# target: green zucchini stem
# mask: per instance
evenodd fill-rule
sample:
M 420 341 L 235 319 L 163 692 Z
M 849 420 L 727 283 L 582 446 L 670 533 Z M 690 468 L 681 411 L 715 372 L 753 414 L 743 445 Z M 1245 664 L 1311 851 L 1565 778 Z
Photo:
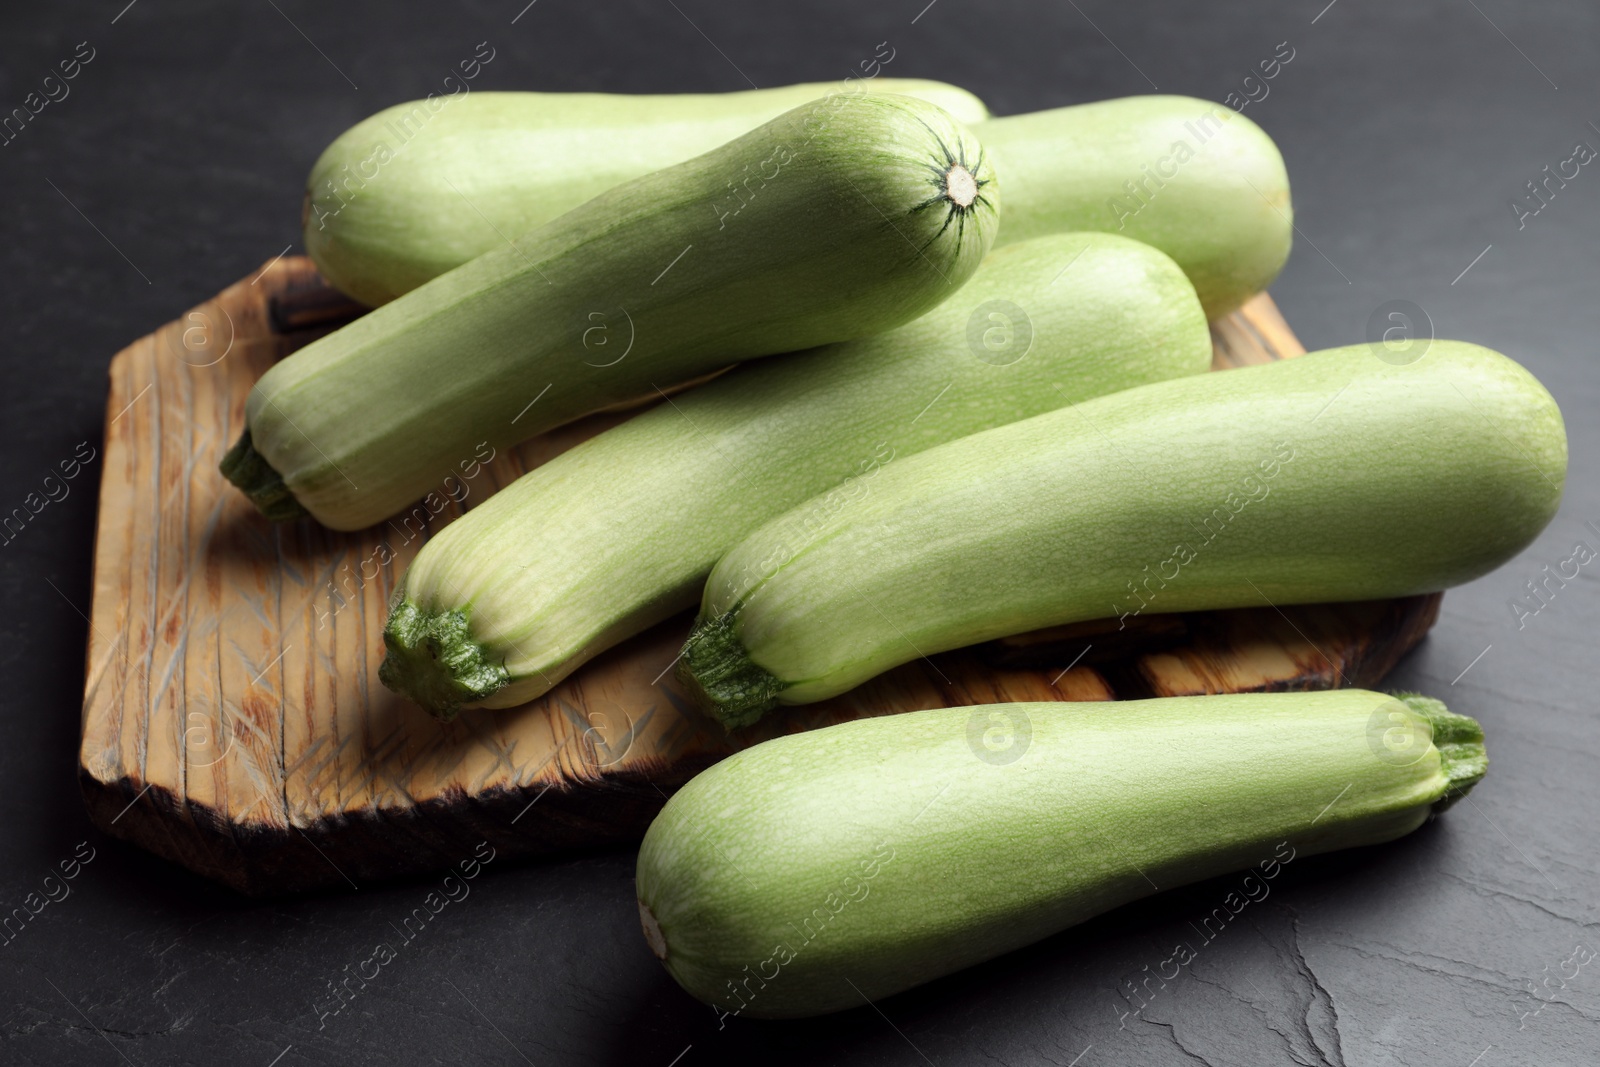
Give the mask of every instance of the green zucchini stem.
M 699 617 L 688 638 L 676 670 L 677 677 L 700 706 L 710 710 L 728 730 L 750 725 L 777 704 L 776 698 L 785 686 L 778 678 L 751 660 L 735 631 L 733 613 L 711 618 Z
M 264 516 L 273 521 L 288 521 L 304 517 L 309 514 L 285 483 L 282 477 L 253 446 L 250 431 L 247 427 L 236 444 L 225 454 L 218 467 L 228 480 L 246 494 Z
M 1477 721 L 1469 717 L 1450 712 L 1441 701 L 1417 693 L 1399 692 L 1394 696 L 1429 723 L 1433 744 L 1440 754 L 1442 767 L 1450 783 L 1446 791 L 1432 807 L 1432 814 L 1436 815 L 1446 810 L 1469 792 L 1486 774 L 1487 758 L 1482 729 Z
M 458 609 L 440 612 L 425 610 L 402 598 L 392 606 L 384 632 L 386 655 L 379 669 L 379 680 L 387 687 L 415 701 L 443 723 L 453 720 L 463 705 L 484 700 L 509 682 L 509 673 L 501 662 L 491 660 L 487 648 L 472 637 L 467 612 Z

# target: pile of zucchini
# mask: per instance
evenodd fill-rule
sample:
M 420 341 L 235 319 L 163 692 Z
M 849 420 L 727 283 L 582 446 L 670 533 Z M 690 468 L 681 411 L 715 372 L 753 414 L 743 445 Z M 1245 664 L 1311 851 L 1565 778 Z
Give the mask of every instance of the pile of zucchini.
M 1281 155 L 1261 129 L 1227 108 L 1190 98 L 1152 95 L 995 119 L 970 92 L 935 82 L 883 79 L 700 96 L 488 93 L 397 106 L 348 130 L 316 162 L 305 197 L 305 245 L 325 277 L 374 311 L 283 360 L 257 382 L 222 472 L 269 517 L 355 530 L 390 519 L 466 462 L 603 408 L 662 401 L 527 474 L 433 536 L 395 586 L 380 679 L 442 720 L 538 698 L 598 653 L 672 615 L 700 606 L 676 669 L 682 686 L 730 731 L 785 706 L 832 698 L 907 660 L 1039 627 L 1152 613 L 1392 597 L 1438 590 L 1479 577 L 1524 549 L 1556 513 L 1568 454 L 1558 406 L 1523 367 L 1478 345 L 1437 339 L 1400 357 L 1365 343 L 1270 365 L 1210 374 L 1210 323 L 1267 286 L 1286 260 L 1294 227 Z M 1426 696 L 1347 690 L 1087 704 L 1003 704 L 868 718 L 751 746 L 699 776 L 669 801 L 642 843 L 637 892 L 646 942 L 682 986 L 726 1016 L 800 1017 L 859 1005 L 1010 950 L 1147 893 L 1259 863 L 1401 837 L 1466 793 L 1487 766 L 1479 726 Z

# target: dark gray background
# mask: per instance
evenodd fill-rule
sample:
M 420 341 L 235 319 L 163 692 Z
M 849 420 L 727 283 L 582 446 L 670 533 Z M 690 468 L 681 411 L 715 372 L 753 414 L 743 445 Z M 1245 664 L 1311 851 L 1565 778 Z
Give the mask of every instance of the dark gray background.
M 0 110 L 9 111 L 84 39 L 98 51 L 63 102 L 50 105 L 0 156 L 3 201 L 0 510 L 10 510 L 80 441 L 100 442 L 110 355 L 295 243 L 303 178 L 319 150 L 345 127 L 385 105 L 427 94 L 481 40 L 498 51 L 475 88 L 646 91 L 727 90 L 842 77 L 885 38 L 898 50 L 889 73 L 940 78 L 969 86 L 1000 115 L 1152 90 L 1221 99 L 1284 40 L 1297 54 L 1248 113 L 1279 141 L 1292 176 L 1300 239 L 1273 295 L 1310 348 L 1362 341 L 1372 312 L 1390 299 L 1420 304 L 1440 335 L 1486 343 L 1525 363 L 1565 409 L 1573 456 L 1565 506 L 1534 547 L 1499 572 L 1447 596 L 1440 625 L 1391 681 L 1424 689 L 1485 724 L 1494 768 L 1467 804 L 1394 845 L 1295 863 L 1136 1018 L 1115 988 L 1152 970 L 1232 886 L 1228 879 L 1162 895 L 1032 948 L 871 1007 L 804 1024 L 715 1023 L 712 1013 L 684 996 L 645 951 L 634 914 L 631 850 L 493 870 L 321 1030 L 311 1006 L 427 893 L 431 880 L 281 902 L 248 902 L 90 829 L 73 779 L 98 468 L 1 550 L 0 902 L 9 910 L 85 839 L 98 851 L 73 890 L 0 948 L 0 1061 L 9 1064 L 593 1063 L 1078 1064 L 1421 1064 L 1469 1067 L 1595 1063 L 1600 1045 L 1600 960 L 1571 977 L 1574 949 L 1596 949 L 1596 593 L 1594 563 L 1519 632 L 1507 602 L 1581 538 L 1600 548 L 1600 473 L 1596 467 L 1600 164 L 1590 165 L 1520 231 L 1508 199 L 1581 140 L 1600 148 L 1600 7 L 1581 3 L 1358 0 L 1189 4 L 967 0 L 753 4 L 691 0 L 590 4 L 524 0 L 445 5 L 248 0 L 227 4 L 108 0 L 93 4 L 6 4 L 0 19 Z

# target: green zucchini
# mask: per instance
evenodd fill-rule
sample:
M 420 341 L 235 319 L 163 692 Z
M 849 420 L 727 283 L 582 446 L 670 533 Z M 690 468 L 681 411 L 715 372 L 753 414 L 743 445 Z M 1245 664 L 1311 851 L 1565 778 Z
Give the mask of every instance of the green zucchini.
M 1216 320 L 1268 286 L 1286 262 L 1294 234 L 1288 177 L 1278 147 L 1254 122 L 1224 106 L 1188 97 L 1151 95 L 1117 99 L 989 120 L 973 128 L 996 158 L 1006 181 L 1006 209 L 999 240 L 1002 244 L 1064 229 L 1104 229 L 1149 243 L 1169 254 L 1189 276 L 1209 317 Z
M 908 97 L 864 93 L 816 101 L 789 112 L 703 156 L 616 187 L 511 244 L 481 256 L 301 350 L 267 371 L 248 397 L 246 433 L 224 462 L 224 471 L 273 518 L 306 512 L 336 530 L 377 523 L 426 493 L 483 446 L 504 447 L 612 403 L 629 400 L 746 359 L 877 333 L 918 317 L 957 290 L 982 261 L 997 227 L 998 197 L 992 169 L 976 140 L 937 106 Z M 737 179 L 743 192 L 728 208 L 728 183 Z
M 881 77 L 838 84 L 815 83 L 732 93 L 671 95 L 511 92 L 458 92 L 389 107 L 342 133 L 319 157 L 308 179 L 302 213 L 305 248 L 326 280 L 358 301 L 374 306 L 387 302 L 622 183 L 705 153 L 792 109 L 824 96 L 869 91 L 913 96 L 941 106 L 962 123 L 988 118 L 987 108 L 969 92 L 940 82 Z
M 744 726 L 776 703 L 808 703 L 841 693 L 888 668 L 924 655 L 1031 629 L 1096 618 L 1271 604 L 1375 599 L 1439 590 L 1481 576 L 1525 548 L 1555 514 L 1566 469 L 1566 440 L 1559 410 L 1547 391 L 1519 365 L 1487 348 L 1435 340 L 1410 363 L 1389 362 L 1387 348 L 1360 344 L 1275 363 L 1145 385 L 935 447 L 883 471 L 870 493 L 817 523 L 815 505 L 804 504 L 764 525 L 720 560 L 706 586 L 699 620 L 679 664 L 680 679 L 728 726 Z
M 972 432 L 1130 386 L 1208 370 L 1211 350 L 1207 323 L 1186 277 L 1164 254 L 1129 239 L 1092 233 L 1039 238 L 992 253 L 962 291 L 921 318 L 894 331 L 746 366 L 616 427 L 529 473 L 448 527 L 426 545 L 400 582 L 385 634 L 388 651 L 379 677 L 446 719 L 460 706 L 508 707 L 532 698 L 617 641 L 696 604 L 706 576 L 721 555 L 766 520 L 835 485 L 834 503 L 873 491 L 875 474 L 887 463 Z
M 788 107 L 837 90 L 823 84 L 752 92 L 685 96 L 615 96 L 600 94 L 482 93 L 400 105 L 371 117 L 340 136 L 318 160 L 309 179 L 303 228 L 306 249 L 328 281 L 363 303 L 381 304 L 614 186 L 716 146 Z M 923 97 L 945 107 L 1003 160 L 1007 204 L 998 241 L 1006 244 L 1054 232 L 1100 230 L 1136 238 L 1167 252 L 1189 275 L 1210 318 L 1218 318 L 1270 284 L 1287 259 L 1293 235 L 1288 178 L 1277 146 L 1254 122 L 1221 105 L 1188 97 L 1154 95 L 1117 99 L 989 120 L 976 97 L 942 83 L 880 78 L 850 85 Z
M 989 959 L 1153 892 L 1261 865 L 1219 896 L 1215 932 L 1265 892 L 1266 883 L 1297 857 L 1400 838 L 1471 790 L 1488 764 L 1478 723 L 1424 697 L 1351 690 L 1170 698 L 1130 702 L 1002 704 L 938 709 L 864 719 L 771 740 L 739 752 L 696 777 L 669 800 L 644 837 L 637 862 L 637 892 L 646 941 L 681 987 L 726 1015 L 792 1019 L 858 1006 Z

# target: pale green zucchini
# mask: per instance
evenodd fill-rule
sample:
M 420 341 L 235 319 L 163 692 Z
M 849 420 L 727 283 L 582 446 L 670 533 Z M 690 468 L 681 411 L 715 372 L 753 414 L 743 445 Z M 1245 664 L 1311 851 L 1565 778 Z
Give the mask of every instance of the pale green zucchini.
M 1211 350 L 1206 321 L 1187 279 L 1166 255 L 1114 235 L 1089 233 L 1041 238 L 992 253 L 962 291 L 924 316 L 894 331 L 746 366 L 620 425 L 530 472 L 448 527 L 426 545 L 400 582 L 385 634 L 388 650 L 380 675 L 386 684 L 448 719 L 460 705 L 507 707 L 531 699 L 612 644 L 696 603 L 706 577 L 719 556 L 766 520 L 833 486 L 830 507 L 873 489 L 882 466 L 944 441 L 1126 387 L 1208 370 Z
M 815 504 L 802 504 L 749 536 L 719 562 L 706 586 L 699 620 L 679 664 L 680 678 L 729 726 L 745 725 L 776 703 L 806 703 L 836 695 L 897 664 L 931 653 L 1041 627 L 1097 618 L 1272 604 L 1375 599 L 1439 590 L 1482 575 L 1517 554 L 1550 522 L 1560 500 L 1568 452 L 1560 412 L 1547 391 L 1519 365 L 1487 348 L 1435 340 L 1414 363 L 1392 364 L 1367 345 L 1324 351 L 1296 359 L 1142 386 L 935 447 L 885 470 L 865 495 L 817 523 Z
M 442 100 L 432 115 L 422 101 L 382 111 L 341 135 L 316 163 L 309 180 L 304 224 L 306 248 L 326 278 L 358 300 L 374 305 L 393 298 L 614 186 L 716 146 L 788 107 L 828 93 L 888 90 L 928 98 L 969 124 L 985 117 L 983 105 L 964 91 L 941 83 L 879 78 L 851 83 L 849 91 L 818 84 L 754 92 L 687 96 L 616 96 L 600 94 L 479 93 Z M 1166 252 L 1188 273 L 1210 318 L 1218 318 L 1270 284 L 1284 264 L 1293 236 L 1288 178 L 1277 146 L 1255 123 L 1224 106 L 1190 97 L 1152 95 L 1117 99 L 989 120 L 971 127 L 978 138 L 1004 159 L 1006 210 L 998 241 L 1007 243 L 1060 231 L 1102 230 L 1140 239 Z M 737 207 L 737 189 L 723 188 L 715 211 Z M 734 187 L 749 175 L 731 174 Z
M 699 775 L 671 798 L 645 835 L 637 863 L 637 892 L 646 941 L 680 986 L 726 1015 L 790 1019 L 857 1007 L 1007 952 L 1151 893 L 1255 866 L 1249 874 L 1217 891 L 1217 916 L 1204 919 L 1190 953 L 1266 892 L 1285 865 L 1307 855 L 1401 838 L 1469 791 L 1488 765 L 1478 724 L 1425 697 L 1350 690 L 1171 698 L 1130 702 L 1002 704 L 939 709 L 864 719 L 771 740 L 735 754 Z
M 1273 281 L 1287 259 L 1294 235 L 1288 178 L 1282 158 L 1272 139 L 1251 120 L 1222 105 L 1187 97 L 1150 95 L 1117 99 L 989 120 L 973 128 L 997 159 L 1006 181 L 1006 209 L 999 241 L 1005 243 L 1065 229 L 1104 229 L 1140 240 L 1166 251 L 1188 274 L 1210 319 L 1225 315 Z
M 981 101 L 963 89 L 933 81 L 881 77 L 726 93 L 667 95 L 462 91 L 389 107 L 343 132 L 319 157 L 308 178 L 302 220 L 305 248 L 326 280 L 369 306 L 385 303 L 624 182 L 706 153 L 791 109 L 830 94 L 894 93 L 928 100 L 966 124 L 989 117 Z M 756 171 L 755 160 L 748 171 L 726 176 L 734 187 Z M 727 186 L 703 210 L 736 194 Z
M 223 469 L 272 518 L 307 512 L 336 530 L 360 528 L 381 520 L 427 492 L 484 445 L 503 447 L 610 404 L 647 395 L 737 361 L 877 333 L 915 318 L 958 290 L 983 259 L 997 227 L 998 196 L 992 170 L 975 139 L 937 106 L 908 97 L 864 93 L 805 104 L 697 159 L 620 185 L 503 248 L 485 254 L 295 353 L 269 370 L 249 395 L 246 432 Z M 755 175 L 735 211 L 713 212 L 749 166 Z

